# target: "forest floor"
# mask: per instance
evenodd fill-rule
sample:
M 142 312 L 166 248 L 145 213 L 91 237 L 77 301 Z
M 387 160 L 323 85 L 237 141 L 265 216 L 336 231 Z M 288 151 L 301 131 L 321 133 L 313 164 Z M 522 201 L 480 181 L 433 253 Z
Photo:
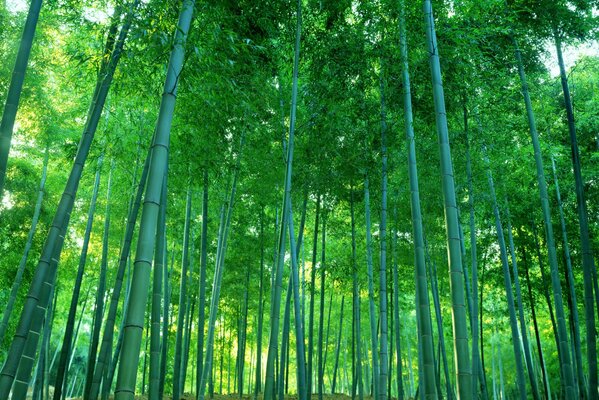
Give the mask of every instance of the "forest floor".
M 245 395 L 241 397 L 237 394 L 222 395 L 218 394 L 214 394 L 213 400 L 253 400 L 253 395 Z M 343 394 L 323 394 L 323 400 L 351 400 L 351 396 Z M 183 400 L 196 400 L 196 395 L 189 393 L 187 393 L 180 398 Z M 136 395 L 134 400 L 147 400 L 147 395 Z M 286 395 L 284 400 L 297 400 L 297 395 Z M 318 400 L 319 398 L 317 394 L 313 394 L 311 400 Z M 172 400 L 171 397 L 165 396 L 162 398 L 165 400 Z M 371 399 L 373 398 L 365 395 L 364 399 Z M 258 398 L 258 400 L 262 400 L 263 398 L 261 394 Z M 210 399 L 210 397 L 206 395 L 206 400 Z M 396 398 L 389 398 L 389 400 L 396 400 Z M 71 400 L 81 400 L 77 398 Z M 114 398 L 110 396 L 110 400 Z M 406 397 L 407 400 L 412 399 Z

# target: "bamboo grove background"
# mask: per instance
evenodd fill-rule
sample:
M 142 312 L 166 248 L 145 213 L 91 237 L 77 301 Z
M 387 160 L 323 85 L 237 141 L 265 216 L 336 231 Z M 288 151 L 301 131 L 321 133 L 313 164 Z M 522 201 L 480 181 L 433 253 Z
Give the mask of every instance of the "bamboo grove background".
M 3 0 L 0 5 L 0 97 L 4 106 L 0 126 L 0 363 L 0 399 L 117 398 L 210 397 L 228 394 L 271 400 L 291 395 L 301 400 L 338 394 L 355 397 L 443 399 L 594 399 L 598 398 L 597 338 L 598 287 L 597 283 L 599 142 L 597 30 L 597 0 L 312 1 L 211 1 Z

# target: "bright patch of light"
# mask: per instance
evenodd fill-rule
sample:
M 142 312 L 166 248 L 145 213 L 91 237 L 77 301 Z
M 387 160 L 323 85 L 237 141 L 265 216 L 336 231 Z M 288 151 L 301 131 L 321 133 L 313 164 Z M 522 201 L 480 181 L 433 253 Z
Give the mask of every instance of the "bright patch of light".
M 583 56 L 596 56 L 599 52 L 599 43 L 594 41 L 594 42 L 580 44 L 576 46 L 563 46 L 562 50 L 565 66 L 567 71 L 575 62 Z M 544 62 L 552 77 L 558 77 L 560 74 L 556 51 L 554 42 L 549 42 L 547 45 L 548 55 Z
M 23 12 L 27 10 L 28 9 L 26 0 L 7 0 L 6 3 L 6 7 L 9 12 L 15 14 L 13 13 Z
M 454 2 L 450 2 L 449 6 L 448 4 L 448 9 L 447 13 L 449 18 L 451 18 L 455 16 L 455 6 Z
M 9 210 L 14 207 L 14 202 L 10 193 L 10 192 L 5 191 L 2 200 L 2 208 L 5 210 Z
M 106 10 L 101 10 L 94 8 L 90 7 L 86 7 L 83 11 L 84 18 L 91 22 L 98 23 L 106 23 L 114 11 L 112 7 Z

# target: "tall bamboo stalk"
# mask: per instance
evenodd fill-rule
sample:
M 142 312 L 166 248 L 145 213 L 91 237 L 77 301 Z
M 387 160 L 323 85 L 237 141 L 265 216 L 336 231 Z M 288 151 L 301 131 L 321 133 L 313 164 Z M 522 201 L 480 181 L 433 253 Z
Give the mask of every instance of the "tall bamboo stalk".
M 569 348 L 569 343 L 564 310 L 562 291 L 559 275 L 553 228 L 551 218 L 551 212 L 549 203 L 547 185 L 545 179 L 542 156 L 535 118 L 523 64 L 521 52 L 516 40 L 513 39 L 518 70 L 526 109 L 529 128 L 534 150 L 534 154 L 537 172 L 537 180 L 539 188 L 539 193 L 546 234 L 546 240 L 551 276 L 551 284 L 553 291 L 557 323 L 557 331 L 559 339 L 559 346 L 562 357 L 563 378 L 563 384 L 565 391 L 566 398 L 573 398 L 577 395 L 574 386 L 574 378 Z
M 42 0 L 32 0 L 29 9 L 13 70 L 11 80 L 7 94 L 0 125 L 0 200 L 2 196 L 5 180 L 8 159 L 13 131 L 26 71 L 38 20 L 42 4 Z
M 495 222 L 496 232 L 500 249 L 500 256 L 503 269 L 504 281 L 511 331 L 514 355 L 516 366 L 517 386 L 520 399 L 527 400 L 526 387 L 523 368 L 520 342 L 518 334 L 517 319 L 516 315 L 512 289 L 512 285 L 508 263 L 508 259 L 504 235 L 496 195 L 494 183 L 488 160 L 486 158 L 487 168 L 487 174 L 490 193 L 493 203 L 493 210 L 495 218 Z
M 86 229 L 84 234 L 83 241 L 76 278 L 74 283 L 69 312 L 66 325 L 56 377 L 54 384 L 54 400 L 60 400 L 62 396 L 62 391 L 66 389 L 67 360 L 70 358 L 70 353 L 72 346 L 73 331 L 81 285 L 82 280 L 87 257 L 87 253 L 91 231 L 93 224 L 93 216 L 95 212 L 97 198 L 100 179 L 100 163 L 98 163 L 88 214 Z
M 167 181 L 167 174 L 165 174 L 161 193 L 160 210 L 158 217 L 156 243 L 154 257 L 154 265 L 152 291 L 151 316 L 150 351 L 150 375 L 148 393 L 148 400 L 157 400 L 162 398 L 160 391 L 161 357 L 161 346 L 166 344 L 161 342 L 160 332 L 161 328 L 161 303 L 164 293 L 164 302 L 167 303 L 165 286 L 163 280 L 167 279 L 164 273 L 165 267 L 165 247 L 166 225 Z M 169 317 L 163 314 L 165 320 Z M 162 333 L 166 336 L 166 330 Z
M 526 321 L 524 316 L 524 312 L 518 268 L 514 242 L 512 231 L 511 220 L 508 203 L 506 197 L 507 230 L 508 240 L 514 278 L 514 284 L 516 291 L 516 302 L 518 306 L 518 315 L 520 326 L 520 337 L 522 341 L 527 370 L 529 377 L 533 399 L 540 400 L 540 394 L 538 388 L 537 380 L 533 369 L 533 365 L 528 338 L 528 332 L 526 326 Z
M 355 344 L 356 362 L 355 375 L 352 375 L 352 380 L 356 380 L 352 383 L 352 387 L 357 386 L 358 398 L 359 400 L 363 400 L 364 394 L 362 375 L 361 327 L 360 320 L 360 297 L 358 277 L 357 257 L 356 252 L 356 235 L 354 209 L 354 191 L 353 184 L 350 193 L 351 232 L 352 242 L 352 292 L 353 314 L 353 340 Z
M 256 361 L 254 395 L 254 400 L 257 400 L 258 395 L 261 391 L 262 379 L 262 340 L 264 305 L 263 299 L 264 285 L 264 265 L 265 261 L 264 231 L 264 207 L 262 206 L 260 217 L 260 267 L 259 290 L 258 319 L 257 325 Z
M 433 340 L 427 279 L 426 275 L 425 252 L 417 166 L 412 107 L 411 88 L 408 59 L 407 32 L 405 18 L 405 4 L 402 0 L 400 7 L 400 40 L 403 88 L 404 124 L 408 153 L 408 168 L 414 248 L 414 277 L 416 284 L 416 303 L 419 349 L 422 349 L 419 357 L 422 361 L 421 385 L 424 400 L 437 400 L 437 389 L 435 379 Z
M 136 375 L 139 357 L 146 305 L 148 294 L 152 259 L 155 245 L 157 224 L 163 180 L 167 168 L 168 152 L 170 137 L 170 130 L 175 106 L 177 86 L 185 55 L 185 43 L 191 22 L 195 0 L 184 0 L 180 11 L 179 20 L 170 57 L 155 133 L 155 139 L 152 149 L 152 157 L 149 168 L 148 180 L 140 224 L 140 231 L 129 299 L 128 311 L 124 328 L 123 349 L 120 360 L 114 400 L 130 400 L 134 399 Z
M 580 329 L 579 324 L 578 307 L 574 285 L 574 279 L 571 260 L 564 214 L 561 200 L 561 196 L 555 163 L 553 156 L 551 158 L 557 204 L 560 217 L 560 222 L 562 234 L 564 256 L 566 263 L 566 273 L 568 278 L 571 301 L 571 308 L 570 312 L 573 320 L 573 334 L 574 356 L 577 366 L 579 385 L 579 392 L 585 392 L 586 392 L 584 382 L 581 348 Z M 580 395 L 584 398 L 583 393 Z
M 102 244 L 102 251 L 100 273 L 97 287 L 94 322 L 88 354 L 88 362 L 84 387 L 84 398 L 88 399 L 93 379 L 98 345 L 100 337 L 100 331 L 104 314 L 104 308 L 106 285 L 106 276 L 108 264 L 108 241 L 110 226 L 110 201 L 112 182 L 112 175 L 114 167 L 113 161 L 109 174 L 106 198 L 106 205 L 104 221 L 104 230 Z
M 38 193 L 30 228 L 27 237 L 24 250 L 15 275 L 7 303 L 6 304 L 3 313 L 2 321 L 0 323 L 0 344 L 3 342 L 10 319 L 22 280 L 26 266 L 29 253 L 33 243 L 33 238 L 35 234 L 41 211 L 41 208 L 45 192 L 45 184 L 47 176 L 47 170 L 49 155 L 49 141 L 45 153 Z M 0 197 L 1 195 L 1 188 L 0 190 Z
M 187 286 L 189 263 L 189 252 L 191 213 L 192 204 L 191 191 L 191 182 L 189 182 L 186 197 L 186 203 L 185 220 L 183 238 L 183 244 L 180 285 L 178 307 L 178 313 L 173 373 L 173 399 L 179 399 L 184 389 L 181 387 L 182 375 L 183 339 L 183 334 L 185 330 L 185 322 L 187 307 Z
M 196 388 L 196 396 L 199 396 L 201 379 L 203 374 L 204 342 L 205 313 L 206 297 L 206 274 L 207 264 L 208 242 L 208 190 L 209 184 L 207 167 L 205 167 L 203 173 L 203 190 L 202 213 L 201 244 L 200 267 L 198 294 L 199 303 L 198 307 L 197 350 Z
M 425 0 L 422 5 L 425 18 L 427 42 L 432 79 L 435 113 L 441 160 L 441 168 L 449 264 L 450 280 L 450 287 L 452 302 L 452 314 L 454 346 L 454 360 L 455 364 L 457 389 L 460 398 L 464 400 L 472 398 L 472 375 L 469 351 L 469 347 L 462 261 L 462 256 L 460 246 L 459 223 L 455 191 L 455 185 L 449 140 L 447 119 L 438 48 L 431 0 Z
M 319 312 L 318 342 L 317 357 L 318 368 L 317 391 L 319 400 L 323 400 L 324 382 L 324 369 L 323 354 L 324 336 L 323 338 L 324 328 L 325 300 L 326 259 L 326 210 L 323 214 L 322 225 L 321 259 L 320 268 L 320 294 L 319 299 L 320 303 Z
M 590 236 L 584 186 L 584 181 L 582 175 L 580 157 L 577 140 L 575 119 L 566 70 L 563 58 L 561 38 L 558 29 L 554 26 L 554 36 L 564 100 L 567 117 L 571 148 L 571 154 L 575 183 L 575 188 L 583 263 L 583 273 L 587 355 L 589 383 L 588 388 L 588 399 L 596 400 L 599 395 L 597 390 L 598 384 L 597 345 L 597 335 L 593 294 L 593 284 L 596 279 L 593 275 L 595 264 L 592 243 Z M 580 386 L 584 386 L 584 382 L 580 382 Z
M 44 286 L 53 286 L 55 277 L 54 261 L 58 262 L 64 240 L 64 233 L 67 229 L 83 169 L 97 128 L 108 93 L 122 50 L 131 23 L 131 13 L 129 13 L 120 32 L 110 59 L 102 69 L 97 82 L 92 101 L 89 108 L 84 129 L 74 162 L 45 243 L 29 289 L 13 341 L 3 368 L 0 372 L 0 398 L 7 398 L 12 387 L 19 361 L 24 350 L 29 330 L 34 318 L 35 311 L 38 305 L 45 309 L 48 303 L 47 296 L 41 294 Z M 134 0 L 133 9 L 139 0 Z
M 366 230 L 367 264 L 368 290 L 369 304 L 370 337 L 371 341 L 372 359 L 372 370 L 373 382 L 372 386 L 373 390 L 372 397 L 378 399 L 379 365 L 378 350 L 377 325 L 377 317 L 375 308 L 374 289 L 373 267 L 372 252 L 372 236 L 371 229 L 369 183 L 368 173 L 366 174 L 364 180 L 364 198 L 365 208 Z
M 379 76 L 381 130 L 381 172 L 382 176 L 381 189 L 381 218 L 379 226 L 380 255 L 379 270 L 379 319 L 380 327 L 379 350 L 379 358 L 380 362 L 379 371 L 379 379 L 377 383 L 379 390 L 377 399 L 382 400 L 387 400 L 389 394 L 388 393 L 387 383 L 389 375 L 388 327 L 387 306 L 387 242 L 386 238 L 387 234 L 387 184 L 388 178 L 387 167 L 387 129 L 386 112 L 384 70 L 384 59 L 380 56 L 381 68 Z
M 111 356 L 113 339 L 119 300 L 123 285 L 123 281 L 129 258 L 133 235 L 142 198 L 145 189 L 151 155 L 151 150 L 149 150 L 146 157 L 135 193 L 131 200 L 131 206 L 127 217 L 124 237 L 120 252 L 118 266 L 111 296 L 106 320 L 99 352 L 89 396 L 89 400 L 96 400 L 99 394 L 101 381 L 108 373 L 108 368 L 111 363 Z M 105 380 L 104 386 L 111 386 Z
M 224 262 L 227 245 L 228 234 L 231 223 L 231 219 L 234 203 L 244 138 L 243 133 L 240 141 L 230 194 L 229 198 L 223 206 L 221 213 L 221 231 L 219 234 L 219 241 L 217 248 L 216 264 L 213 281 L 212 295 L 210 309 L 206 350 L 203 373 L 199 389 L 198 400 L 204 400 L 206 384 L 210 378 L 209 376 L 213 368 L 214 338 L 215 334 L 214 331 L 217 315 L 223 274 L 224 272 Z M 226 217 L 223 215 L 226 205 Z
M 291 203 L 290 199 L 294 137 L 296 122 L 299 64 L 302 22 L 301 15 L 301 0 L 297 1 L 297 20 L 295 42 L 292 87 L 292 95 L 290 115 L 289 138 L 288 140 L 287 151 L 285 181 L 285 185 L 281 223 L 281 228 L 278 245 L 278 258 L 276 268 L 275 288 L 272 299 L 271 314 L 271 336 L 269 340 L 269 346 L 266 373 L 266 378 L 264 396 L 264 400 L 272 400 L 275 393 L 274 371 L 278 340 L 280 304 L 282 285 L 282 272 L 284 260 L 286 236 L 290 215 L 292 215 L 289 210 Z M 305 400 L 307 395 L 305 386 L 305 383 L 298 379 L 298 396 L 301 400 Z M 300 332 L 302 328 L 301 324 L 295 328 Z M 290 241 L 294 239 L 290 237 Z M 283 364 L 280 368 L 284 368 Z

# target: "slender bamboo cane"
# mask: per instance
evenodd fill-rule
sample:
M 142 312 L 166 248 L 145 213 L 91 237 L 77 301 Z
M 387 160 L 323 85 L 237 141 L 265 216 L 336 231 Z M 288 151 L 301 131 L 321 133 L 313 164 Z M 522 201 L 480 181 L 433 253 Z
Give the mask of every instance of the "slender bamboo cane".
M 499 243 L 501 260 L 503 269 L 504 281 L 512 337 L 512 341 L 517 375 L 517 385 L 519 396 L 521 400 L 526 400 L 526 386 L 522 361 L 521 349 L 519 340 L 516 315 L 512 289 L 512 284 L 509 269 L 506 246 L 504 236 L 495 190 L 493 178 L 490 169 L 488 159 L 486 159 L 487 167 L 487 173 L 489 188 L 493 204 L 493 210 L 495 218 L 495 225 Z
M 161 193 L 160 210 L 158 217 L 157 228 L 156 244 L 154 256 L 154 264 L 152 294 L 151 315 L 150 372 L 148 395 L 148 400 L 157 400 L 161 398 L 160 388 L 161 346 L 160 334 L 161 326 L 161 303 L 164 294 L 164 302 L 167 302 L 165 286 L 162 281 L 167 279 L 164 273 L 165 267 L 165 253 L 166 219 L 167 187 L 167 174 L 165 174 Z M 166 322 L 168 316 L 165 314 L 163 317 Z M 166 336 L 166 330 L 161 333 Z
M 183 237 L 183 244 L 180 285 L 178 307 L 178 313 L 174 360 L 173 375 L 173 398 L 178 400 L 181 396 L 184 389 L 181 384 L 182 380 L 182 350 L 184 345 L 183 340 L 183 336 L 185 329 L 185 322 L 187 306 L 187 287 L 189 263 L 189 252 L 190 230 L 192 201 L 191 192 L 191 182 L 188 182 L 188 187 L 186 197 L 186 202 L 185 221 Z
M 459 223 L 455 191 L 455 186 L 449 140 L 447 119 L 438 48 L 431 0 L 425 0 L 422 5 L 425 18 L 427 42 L 433 87 L 434 104 L 441 159 L 441 168 L 445 215 L 450 278 L 450 287 L 452 302 L 452 314 L 454 346 L 454 359 L 456 374 L 457 391 L 461 400 L 472 399 L 472 375 L 469 351 L 469 346 L 463 276 L 462 257 L 460 248 Z
M 595 400 L 599 397 L 598 391 L 597 338 L 593 293 L 593 284 L 596 279 L 593 275 L 595 264 L 592 243 L 590 236 L 584 186 L 584 181 L 582 175 L 580 157 L 577 140 L 575 119 L 566 70 L 562 53 L 561 37 L 556 26 L 554 26 L 554 37 L 563 92 L 564 101 L 567 117 L 571 148 L 571 154 L 575 183 L 575 189 L 582 251 L 583 265 L 584 298 L 585 312 L 587 361 L 589 370 L 588 399 Z M 584 382 L 580 382 L 581 387 L 585 387 Z M 582 371 L 579 367 L 580 375 L 582 375 Z
M 19 361 L 24 350 L 30 326 L 34 318 L 35 311 L 39 304 L 44 309 L 47 305 L 47 296 L 40 295 L 44 286 L 54 286 L 55 271 L 53 264 L 57 263 L 61 253 L 64 237 L 68 224 L 86 159 L 89 153 L 93 139 L 120 56 L 130 26 L 131 14 L 130 12 L 120 32 L 109 61 L 99 77 L 86 121 L 84 130 L 71 171 L 60 201 L 44 246 L 24 304 L 19 323 L 4 366 L 0 372 L 0 398 L 7 398 L 15 378 Z M 137 4 L 139 0 L 134 0 L 133 8 Z
M 352 383 L 352 387 L 357 386 L 358 396 L 358 400 L 363 400 L 364 396 L 364 392 L 362 376 L 362 362 L 360 316 L 360 298 L 358 278 L 358 273 L 356 249 L 356 235 L 354 211 L 354 191 L 353 184 L 350 193 L 351 232 L 352 242 L 352 292 L 353 314 L 353 320 L 354 322 L 352 331 L 356 349 L 356 368 L 355 375 L 352 374 L 352 380 L 356 380 Z
M 38 20 L 42 4 L 42 0 L 32 0 L 30 5 L 14 67 L 11 80 L 7 94 L 0 125 L 0 198 L 2 197 L 6 175 L 7 165 L 14 125 L 18 108 L 26 71 Z
M 205 357 L 203 374 L 198 395 L 198 400 L 203 400 L 205 395 L 205 389 L 209 379 L 209 375 L 213 368 L 214 338 L 214 328 L 217 316 L 220 292 L 224 270 L 224 261 L 226 250 L 228 233 L 230 226 L 235 196 L 242 150 L 244 139 L 242 132 L 237 158 L 231 191 L 227 206 L 226 219 L 223 220 L 223 215 L 221 215 L 221 221 L 222 233 L 218 236 L 221 237 L 220 244 L 220 251 L 217 246 L 217 257 L 213 283 L 209 320 L 206 353 Z
M 146 304 L 150 278 L 151 262 L 154 250 L 158 215 L 163 179 L 167 166 L 170 131 L 176 98 L 176 93 L 179 76 L 183 66 L 185 50 L 185 43 L 191 22 L 195 0 L 184 0 L 180 12 L 179 20 L 171 53 L 155 134 L 155 140 L 153 145 L 148 177 L 149 176 L 140 224 L 140 235 L 138 243 L 123 339 L 123 349 L 120 361 L 115 393 L 115 400 L 130 400 L 134 399 L 136 374 L 140 350 Z
M 551 277 L 551 284 L 553 291 L 553 295 L 557 320 L 557 331 L 559 339 L 559 347 L 562 358 L 563 380 L 563 384 L 566 398 L 573 398 L 577 395 L 574 386 L 574 378 L 570 354 L 569 353 L 569 342 L 566 324 L 561 284 L 559 278 L 557 258 L 552 224 L 551 219 L 551 212 L 549 203 L 547 185 L 545 179 L 542 157 L 536 123 L 520 49 L 516 40 L 512 38 L 514 46 L 518 70 L 525 104 L 527 113 L 527 117 L 531 138 L 533 144 L 535 161 L 536 165 L 540 199 L 546 233 L 546 239 Z
M 64 383 L 66 375 L 67 361 L 70 357 L 70 352 L 72 345 L 73 331 L 82 279 L 87 256 L 87 252 L 93 223 L 93 218 L 95 211 L 100 179 L 101 165 L 99 161 L 96 173 L 88 215 L 86 230 L 85 230 L 77 274 L 73 288 L 73 292 L 63 340 L 59 362 L 54 385 L 55 389 L 54 394 L 54 400 L 60 400 L 62 396 L 62 392 L 66 386 Z
M 32 219 L 31 226 L 26 241 L 25 248 L 18 267 L 9 296 L 8 301 L 5 306 L 2 319 L 0 323 L 0 344 L 3 342 L 10 319 L 22 280 L 23 275 L 25 270 L 29 253 L 33 243 L 33 238 L 36 231 L 38 221 L 40 216 L 43 199 L 45 192 L 45 184 L 47 176 L 47 170 L 49 154 L 49 141 L 45 153 L 37 198 Z
M 206 274 L 207 264 L 208 242 L 208 186 L 209 182 L 208 177 L 208 171 L 205 166 L 203 173 L 203 193 L 202 212 L 201 245 L 200 268 L 198 296 L 199 300 L 198 311 L 198 320 L 197 357 L 196 384 L 196 396 L 199 396 L 201 378 L 203 373 L 204 339 L 205 314 L 206 294 Z
M 114 161 L 109 172 L 108 185 L 106 199 L 106 206 L 104 222 L 104 229 L 102 251 L 100 274 L 97 288 L 94 323 L 88 354 L 88 362 L 84 387 L 84 398 L 88 399 L 94 375 L 94 369 L 96 361 L 97 352 L 104 311 L 104 300 L 106 288 L 106 278 L 108 259 L 108 241 L 110 226 L 110 201 L 112 182 L 112 175 L 114 167 Z

